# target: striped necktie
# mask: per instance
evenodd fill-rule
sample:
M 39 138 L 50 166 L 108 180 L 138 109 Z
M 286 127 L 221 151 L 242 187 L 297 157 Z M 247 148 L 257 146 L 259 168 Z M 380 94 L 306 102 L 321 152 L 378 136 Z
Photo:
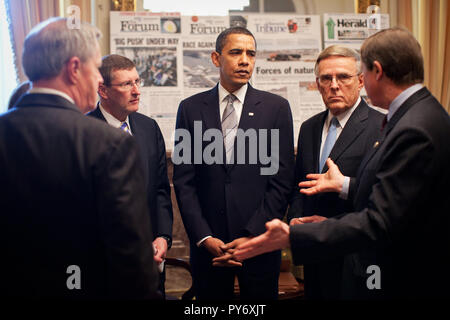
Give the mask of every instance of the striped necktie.
M 226 163 L 232 163 L 232 156 L 233 152 L 234 140 L 236 135 L 238 122 L 237 117 L 233 103 L 237 98 L 233 94 L 229 94 L 226 98 L 228 102 L 226 107 L 223 113 L 222 120 L 222 131 L 226 153 Z
M 120 127 L 120 129 L 124 131 L 125 132 L 126 132 L 131 135 L 131 131 L 129 129 L 127 122 L 123 122 Z

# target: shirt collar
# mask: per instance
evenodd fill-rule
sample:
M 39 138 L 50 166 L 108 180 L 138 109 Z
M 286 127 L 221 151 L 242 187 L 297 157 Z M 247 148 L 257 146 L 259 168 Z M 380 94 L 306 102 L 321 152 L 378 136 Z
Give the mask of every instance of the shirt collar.
M 360 103 L 361 101 L 361 97 L 359 96 L 355 104 L 350 109 L 346 110 L 340 114 L 336 116 L 337 119 L 341 128 L 344 128 L 346 124 L 346 123 L 356 108 Z M 326 121 L 328 127 L 332 119 L 335 116 L 330 112 L 328 112 L 328 115 Z
M 393 100 L 389 106 L 387 118 L 388 122 L 392 117 L 393 115 L 406 100 L 412 95 L 423 87 L 424 86 L 420 83 L 416 84 L 409 87 L 403 91 Z
M 106 120 L 107 123 L 114 127 L 119 128 L 123 122 L 117 119 L 109 113 L 102 107 L 101 103 L 99 103 L 99 107 L 101 112 Z M 127 117 L 124 121 L 128 124 L 128 128 L 131 128 L 129 122 L 129 118 L 127 115 Z
M 75 104 L 74 100 L 68 95 L 65 93 L 61 91 L 55 89 L 42 87 L 33 87 L 29 90 L 28 94 L 29 93 L 48 94 L 57 95 L 62 97 L 67 100 L 73 104 Z
M 245 99 L 246 93 L 248 88 L 248 84 L 246 84 L 241 87 L 241 88 L 231 93 L 236 96 L 239 101 L 243 104 Z M 219 91 L 219 103 L 222 102 L 230 93 L 219 83 L 218 89 Z

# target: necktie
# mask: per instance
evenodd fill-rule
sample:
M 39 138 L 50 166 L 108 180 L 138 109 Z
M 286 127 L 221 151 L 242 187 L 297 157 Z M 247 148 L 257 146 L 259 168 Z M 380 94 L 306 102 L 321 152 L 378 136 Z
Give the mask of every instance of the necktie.
M 131 135 L 131 133 L 128 126 L 127 122 L 123 122 L 120 127 L 120 129 L 124 131 L 125 132 L 126 132 Z
M 237 99 L 234 95 L 230 94 L 225 98 L 228 100 L 227 105 L 223 113 L 222 120 L 222 131 L 224 142 L 225 149 L 226 153 L 226 162 L 230 164 L 233 151 L 234 140 L 236 135 L 238 122 L 237 117 L 233 103 Z
M 381 127 L 381 131 L 383 131 L 385 127 L 385 126 L 387 123 L 387 114 L 386 114 L 383 119 Z
M 319 172 L 322 172 L 323 168 L 328 157 L 333 147 L 336 140 L 337 132 L 337 127 L 339 124 L 337 118 L 333 117 L 330 123 L 330 127 L 329 127 L 327 136 L 325 141 L 320 160 Z

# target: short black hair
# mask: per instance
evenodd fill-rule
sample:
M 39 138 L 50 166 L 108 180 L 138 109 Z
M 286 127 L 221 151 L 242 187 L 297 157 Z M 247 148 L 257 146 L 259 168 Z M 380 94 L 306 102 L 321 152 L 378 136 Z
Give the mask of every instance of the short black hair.
M 216 40 L 216 52 L 221 53 L 223 48 L 225 45 L 227 37 L 232 34 L 244 34 L 250 36 L 254 39 L 255 45 L 255 49 L 256 47 L 256 40 L 253 34 L 247 29 L 243 27 L 235 26 L 237 27 L 231 27 L 227 29 L 226 29 L 220 33 Z

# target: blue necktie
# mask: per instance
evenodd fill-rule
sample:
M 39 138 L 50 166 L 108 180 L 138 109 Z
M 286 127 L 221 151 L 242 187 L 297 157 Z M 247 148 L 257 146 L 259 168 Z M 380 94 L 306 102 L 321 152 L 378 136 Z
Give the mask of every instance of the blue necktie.
M 126 132 L 131 135 L 131 133 L 128 126 L 127 122 L 123 122 L 120 127 L 120 129 L 124 131 L 125 132 Z
M 328 128 L 328 133 L 325 141 L 322 153 L 320 160 L 319 172 L 322 172 L 323 168 L 328 157 L 333 147 L 336 140 L 337 132 L 337 127 L 339 124 L 337 118 L 333 117 L 331 120 L 329 130 Z

